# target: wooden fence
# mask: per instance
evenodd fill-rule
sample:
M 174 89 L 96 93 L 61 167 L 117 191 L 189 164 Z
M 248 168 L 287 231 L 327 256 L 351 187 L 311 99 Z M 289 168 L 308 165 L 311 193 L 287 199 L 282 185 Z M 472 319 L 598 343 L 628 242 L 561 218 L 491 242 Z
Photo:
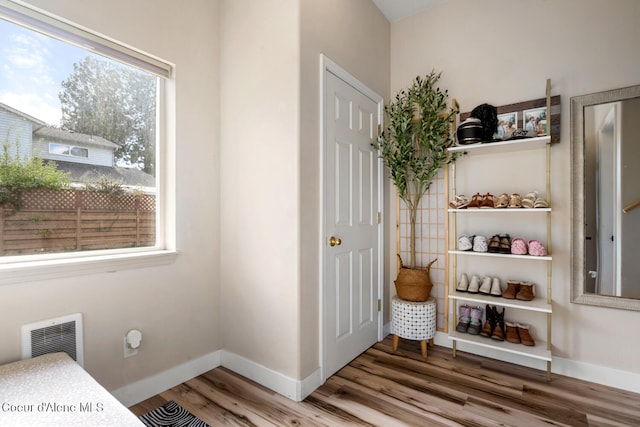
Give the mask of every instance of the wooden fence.
M 156 203 L 154 195 L 138 194 L 119 196 L 96 191 L 35 189 L 23 192 L 20 208 L 2 206 L 0 210 L 3 214 L 0 230 L 0 256 L 34 254 L 134 247 L 151 246 L 155 245 L 155 219 Z

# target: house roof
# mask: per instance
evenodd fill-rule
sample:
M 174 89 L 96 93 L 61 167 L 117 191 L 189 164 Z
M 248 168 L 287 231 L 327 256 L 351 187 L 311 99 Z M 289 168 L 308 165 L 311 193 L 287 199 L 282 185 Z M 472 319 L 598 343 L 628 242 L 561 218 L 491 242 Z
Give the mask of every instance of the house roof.
M 155 187 L 155 178 L 151 175 L 137 169 L 120 167 L 111 167 L 71 162 L 61 161 L 55 161 L 58 170 L 69 173 L 72 182 L 80 182 L 85 183 L 94 181 L 103 176 L 115 181 L 122 181 L 123 185 L 151 187 Z
M 32 122 L 37 125 L 42 126 L 46 126 L 45 122 L 38 119 L 23 112 L 13 108 L 4 103 L 0 103 L 0 108 L 1 108 L 13 114 L 21 117 L 27 120 Z
M 91 135 L 50 127 L 41 127 L 33 132 L 34 135 L 45 139 L 69 142 L 76 144 L 91 145 L 115 149 L 119 147 L 119 145 L 98 136 Z

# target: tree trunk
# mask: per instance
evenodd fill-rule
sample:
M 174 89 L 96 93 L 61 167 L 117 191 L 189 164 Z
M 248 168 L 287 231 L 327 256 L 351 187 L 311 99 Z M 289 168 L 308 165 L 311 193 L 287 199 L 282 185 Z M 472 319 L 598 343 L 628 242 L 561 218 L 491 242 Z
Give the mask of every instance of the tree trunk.
M 417 206 L 413 206 L 409 209 L 410 231 L 410 238 L 409 242 L 410 246 L 410 268 L 415 269 L 416 267 L 416 224 L 417 210 Z

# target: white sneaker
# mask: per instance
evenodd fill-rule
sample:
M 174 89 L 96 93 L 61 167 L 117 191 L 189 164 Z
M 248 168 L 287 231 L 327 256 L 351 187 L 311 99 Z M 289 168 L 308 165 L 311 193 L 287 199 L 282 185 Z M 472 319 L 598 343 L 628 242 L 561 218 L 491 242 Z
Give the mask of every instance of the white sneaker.
M 472 238 L 467 235 L 462 234 L 458 239 L 458 250 L 463 251 L 468 251 L 472 250 L 473 245 L 472 242 Z
M 487 295 L 489 295 L 491 290 L 491 284 L 492 280 L 490 276 L 485 276 L 483 279 L 482 284 L 479 289 L 479 293 Z
M 488 250 L 488 245 L 486 237 L 482 236 L 475 236 L 473 240 L 473 244 L 472 248 L 474 252 L 487 252 Z
M 462 292 L 467 292 L 469 285 L 468 277 L 466 273 L 462 273 L 457 287 L 456 290 Z
M 478 276 L 477 275 L 473 275 L 470 282 L 467 292 L 472 293 L 477 293 L 479 292 L 480 280 Z
M 494 277 L 492 281 L 490 294 L 493 296 L 502 296 L 502 290 L 500 280 L 498 277 Z

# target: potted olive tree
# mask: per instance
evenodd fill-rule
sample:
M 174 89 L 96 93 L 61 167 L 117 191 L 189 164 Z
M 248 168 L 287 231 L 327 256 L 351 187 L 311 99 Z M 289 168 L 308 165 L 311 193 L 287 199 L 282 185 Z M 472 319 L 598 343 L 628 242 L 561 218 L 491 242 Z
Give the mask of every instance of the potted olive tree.
M 396 284 L 397 293 L 400 298 L 416 301 L 424 301 L 428 299 L 432 286 L 429 276 L 429 269 L 434 260 L 424 269 L 416 268 L 416 216 L 423 195 L 428 191 L 434 177 L 441 168 L 454 161 L 457 155 L 446 150 L 455 144 L 451 125 L 457 111 L 447 107 L 448 91 L 442 91 L 435 85 L 442 74 L 433 71 L 424 77 L 418 76 L 410 87 L 399 92 L 385 108 L 387 124 L 377 143 L 380 154 L 401 199 L 406 205 L 409 213 L 410 231 L 410 260 L 409 267 L 405 268 L 399 256 L 401 267 Z M 418 279 L 424 283 L 413 284 L 414 278 Z M 406 278 L 411 284 L 405 286 Z

